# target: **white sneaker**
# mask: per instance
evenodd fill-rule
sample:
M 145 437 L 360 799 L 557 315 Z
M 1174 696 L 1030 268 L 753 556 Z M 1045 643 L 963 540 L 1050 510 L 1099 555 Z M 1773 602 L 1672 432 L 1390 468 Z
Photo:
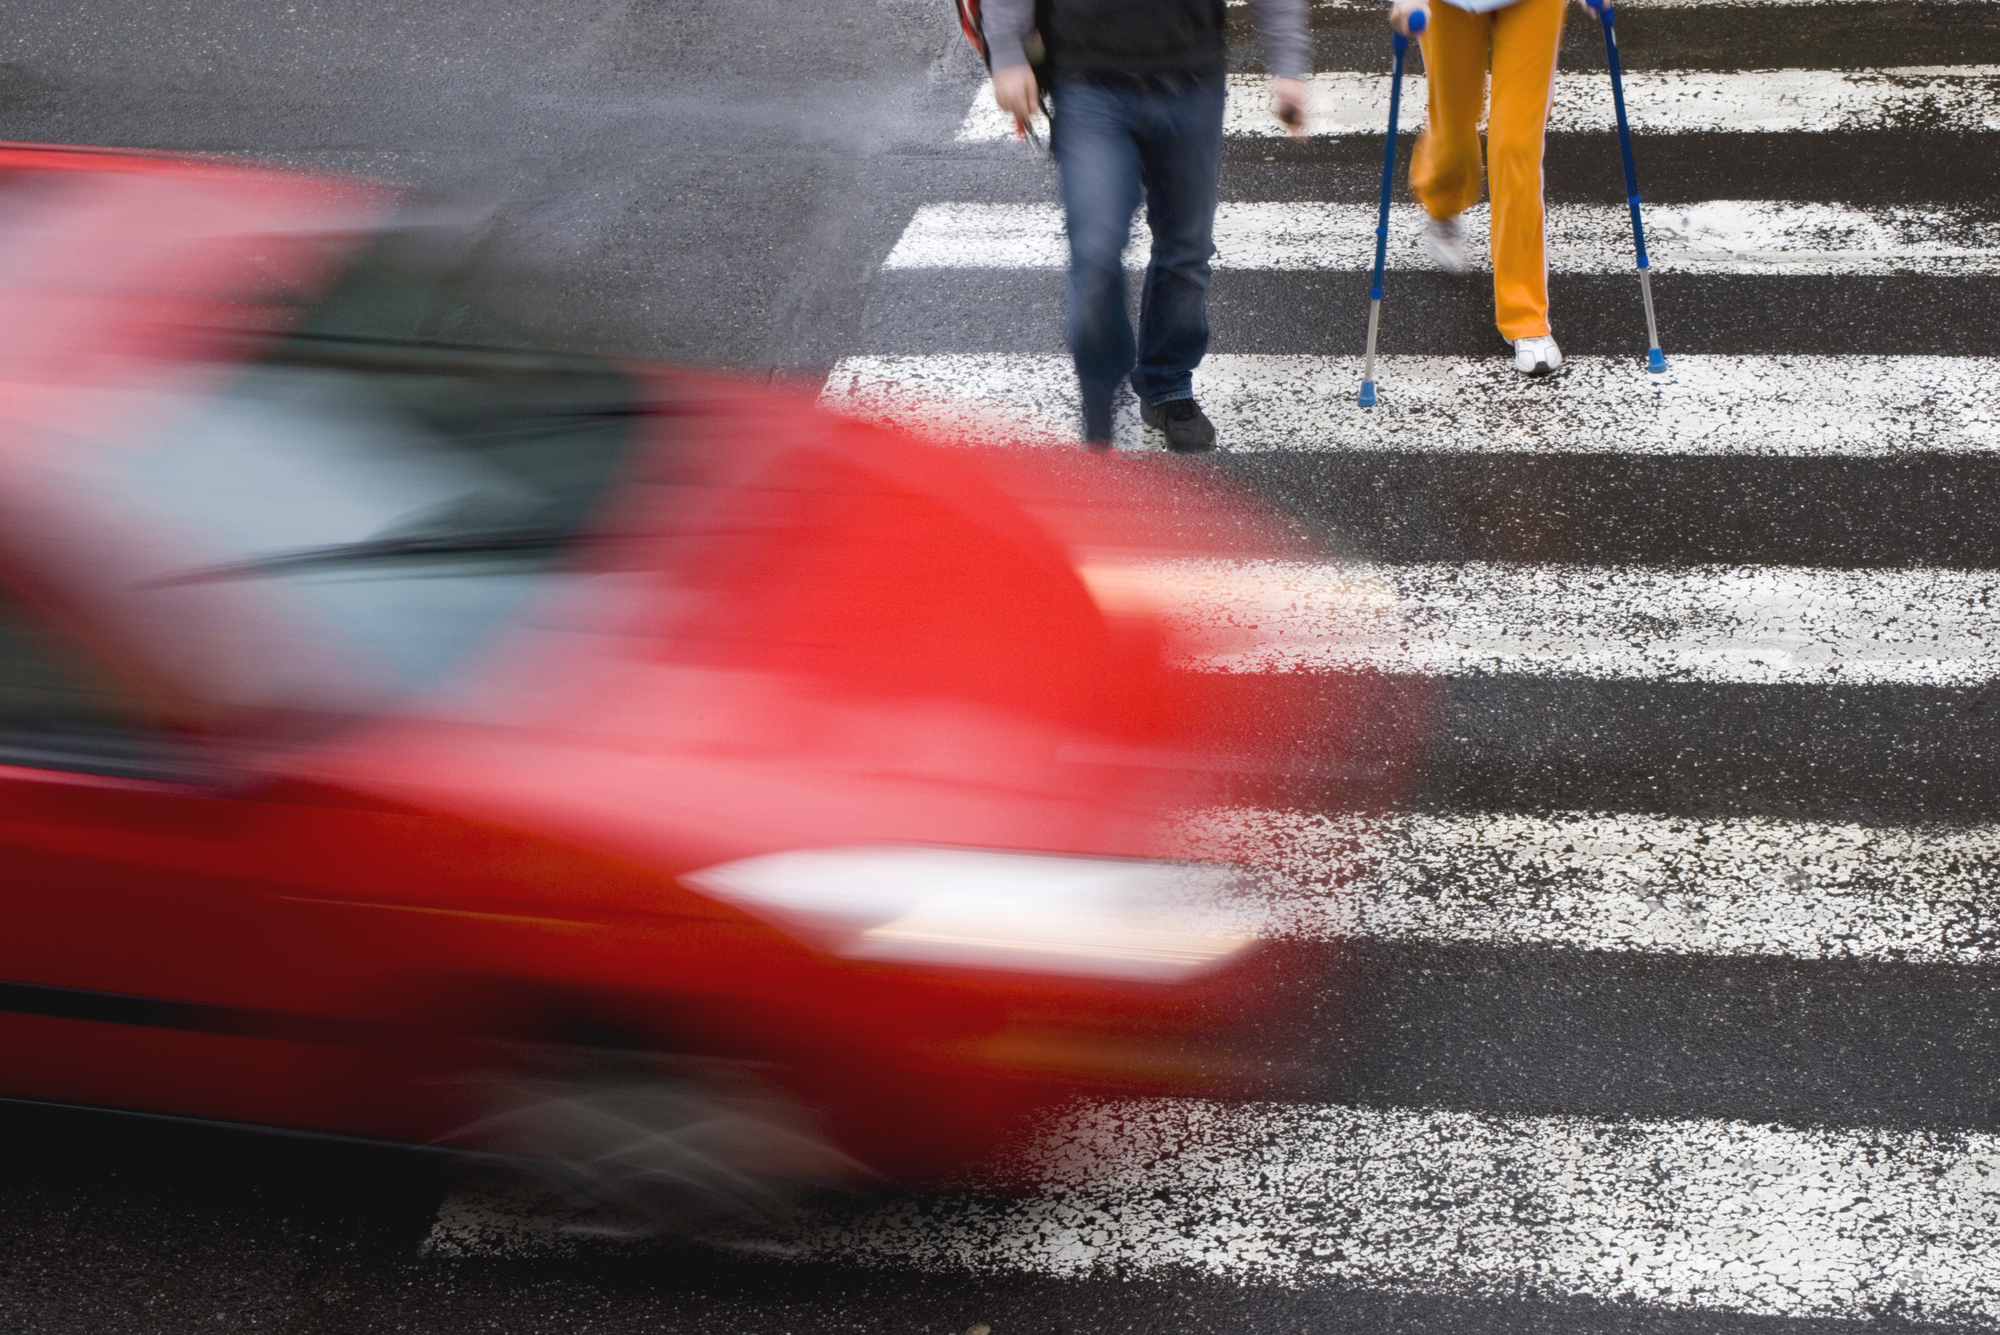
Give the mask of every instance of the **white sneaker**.
M 1552 335 L 1514 339 L 1515 368 L 1520 374 L 1531 377 L 1542 377 L 1557 373 L 1564 363 L 1561 352 Z
M 1422 237 L 1426 250 L 1438 267 L 1448 273 L 1456 274 L 1466 272 L 1468 265 L 1465 250 L 1464 228 L 1458 215 L 1446 219 L 1427 218 Z

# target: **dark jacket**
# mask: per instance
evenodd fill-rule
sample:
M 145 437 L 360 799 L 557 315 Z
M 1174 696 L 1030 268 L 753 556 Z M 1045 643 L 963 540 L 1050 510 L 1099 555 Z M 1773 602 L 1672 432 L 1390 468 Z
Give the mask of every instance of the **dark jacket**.
M 1026 62 L 1022 41 L 1037 30 L 1057 73 L 1116 71 L 1146 73 L 1217 69 L 1223 65 L 1226 51 L 1226 12 L 1224 0 L 984 0 L 984 29 L 995 69 Z M 1310 62 L 1305 0 L 1252 0 L 1252 9 L 1265 41 L 1267 68 L 1274 74 L 1300 79 L 1308 75 Z
M 1038 0 L 1037 19 L 1052 67 L 1057 73 L 1118 72 L 1143 74 L 1219 69 L 1227 58 L 1225 0 Z

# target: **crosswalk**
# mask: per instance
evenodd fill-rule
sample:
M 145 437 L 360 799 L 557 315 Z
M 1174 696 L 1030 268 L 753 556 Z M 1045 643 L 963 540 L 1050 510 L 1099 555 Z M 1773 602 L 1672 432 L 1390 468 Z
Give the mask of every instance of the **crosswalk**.
M 1994 1325 L 2000 1310 L 2000 1138 L 1991 1124 L 1822 1119 L 1805 1096 L 1786 1119 L 1536 1109 L 1530 1072 L 1508 1107 L 1341 1101 L 1244 1107 L 1193 1101 L 1103 1102 L 1075 1108 L 1048 1127 L 1011 1195 L 968 1186 L 811 1219 L 773 1249 L 795 1257 L 950 1274 L 1112 1279 L 1187 1275 L 1300 1290 L 1343 1288 L 1491 1301 L 1577 1301 L 1606 1311 Z M 1262 867 L 1256 909 L 1269 936 L 1520 956 L 1557 975 L 1587 959 L 1625 961 L 1629 986 L 1675 989 L 1680 967 L 1829 969 L 1856 991 L 1914 977 L 1983 996 L 2000 961 L 2000 804 L 1948 804 L 1903 793 L 1872 806 L 1830 776 L 1773 814 L 1724 785 L 1698 794 L 1661 789 L 1647 810 L 1458 805 L 1422 800 L 1407 814 L 1247 805 L 1186 814 L 1176 832 L 1186 853 Z M 1483 689 L 1480 701 L 1654 690 L 1662 730 L 1715 699 L 1782 721 L 1797 701 L 1832 713 L 1891 691 L 1949 719 L 1972 718 L 2000 679 L 2000 558 L 1944 564 L 1856 562 L 1834 532 L 1821 562 L 1788 557 L 1719 564 L 1468 559 L 1176 563 L 1084 575 L 1144 589 L 1180 628 L 1192 669 L 1254 675 L 1366 673 Z M 1891 344 L 1829 353 L 1817 328 L 1747 347 L 1729 321 L 1669 346 L 1670 373 L 1647 376 L 1633 347 L 1578 346 L 1563 379 L 1538 384 L 1394 325 L 1376 410 L 1354 408 L 1360 358 L 1279 345 L 1306 321 L 1359 320 L 1360 304 L 1276 321 L 1277 335 L 1221 337 L 1195 382 L 1234 466 L 1356 476 L 1423 465 L 1444 489 L 1467 467 L 1581 461 L 1651 469 L 1664 508 L 1695 469 L 1816 469 L 1862 490 L 1889 471 L 1952 467 L 2000 500 L 2000 449 L 2000 346 L 1959 346 L 1934 325 Z M 1684 166 L 1683 178 L 1646 181 L 1655 258 L 1668 299 L 1743 291 L 1774 305 L 1815 282 L 1879 303 L 1927 283 L 1942 307 L 1989 301 L 2000 270 L 2000 210 L 1949 195 L 1906 199 L 1827 176 L 1823 198 L 1720 198 Z M 1911 153 L 1992 153 L 2000 127 L 2000 64 L 1897 63 L 1899 8 L 1843 5 L 1878 25 L 1868 68 L 1647 68 L 1627 75 L 1635 133 L 1679 137 L 1726 157 L 1754 139 L 1812 153 L 1870 136 Z M 1054 321 L 1037 347 L 996 324 L 988 346 L 931 350 L 885 335 L 832 369 L 821 398 L 837 410 L 922 426 L 968 447 L 1060 446 L 1072 439 L 1079 404 Z M 1318 300 L 1317 274 L 1359 274 L 1373 257 L 1367 164 L 1262 156 L 1273 135 L 1258 78 L 1232 82 L 1228 152 L 1257 169 L 1225 177 L 1216 290 L 1256 277 L 1264 300 Z M 882 264 L 903 303 L 950 303 L 966 282 L 1024 282 L 1065 264 L 1060 210 L 1017 186 L 980 199 L 958 173 L 958 194 L 917 206 Z M 1624 209 L 1610 196 L 1552 202 L 1550 269 L 1594 281 L 1630 270 Z M 446 1202 L 427 1245 L 446 1256 L 547 1246 L 548 1221 L 465 1195 Z M 1314 77 L 1319 145 L 1381 133 L 1388 99 L 1380 68 Z M 1602 73 L 1558 74 L 1552 135 L 1602 135 L 1613 115 Z M 1012 132 L 983 85 L 972 91 L 953 151 L 994 155 Z M 1635 8 L 1810 15 L 1819 0 L 1635 0 Z M 1412 207 L 1398 204 L 1390 260 L 1400 275 L 1442 285 L 1415 243 Z M 1113 430 L 1122 450 L 1154 448 L 1128 403 Z M 1405 132 L 1419 129 L 1425 100 L 1420 76 L 1405 89 Z M 1985 783 L 1992 760 L 1968 754 L 1963 789 Z M 1346 0 L 1316 10 L 1367 18 L 1380 6 Z M 1445 734 L 1485 726 L 1446 707 Z M 1863 508 L 1841 512 L 1854 530 L 1885 521 Z M 1558 738 L 1570 719 L 1532 721 Z
M 1253 1281 L 1760 1314 L 1987 1323 L 2000 1318 L 2000 1266 L 1987 1247 L 2000 1216 L 2000 1141 L 1965 1129 L 1835 1129 L 1688 1118 L 1518 1117 L 1467 1109 L 1126 1104 L 1089 1106 L 1052 1130 L 1027 1200 L 931 1199 L 829 1224 L 806 1245 L 813 1254 L 930 1270 L 1098 1276 L 1193 1272 Z M 1265 930 L 1279 936 L 1660 958 L 1870 961 L 1939 969 L 1992 963 L 2000 886 L 1993 827 L 1677 814 L 1669 794 L 1658 812 L 1435 810 L 1391 818 L 1318 810 L 1228 809 L 1189 818 L 1188 850 L 1267 867 Z M 2000 576 L 1977 567 L 1580 566 L 1438 561 L 1341 565 L 1198 563 L 1149 572 L 1207 670 L 1717 685 L 1725 689 L 1978 688 L 2000 679 L 1991 611 Z M 1557 385 L 1525 385 L 1497 360 L 1394 351 L 1380 367 L 1384 403 L 1368 415 L 1351 408 L 1359 358 L 1220 347 L 1196 385 L 1230 452 L 1260 457 L 1838 461 L 1857 467 L 1991 456 L 2000 440 L 1993 348 L 1948 357 L 1887 347 L 1838 356 L 1775 345 L 1754 351 L 1675 350 L 1669 376 L 1645 376 L 1632 356 L 1579 355 Z M 1964 279 L 1992 274 L 2000 236 L 1984 207 L 1894 198 L 1712 199 L 1697 180 L 1650 181 L 1646 217 L 1661 281 Z M 1884 65 L 1870 70 L 1649 70 L 1627 77 L 1636 133 L 1742 137 L 2000 130 L 2000 68 Z M 1072 373 L 1055 350 L 856 355 L 834 368 L 823 397 L 850 412 L 936 424 L 971 446 L 1061 440 L 1078 413 Z M 954 274 L 1059 270 L 1066 253 L 1056 206 L 1017 199 L 935 201 L 919 208 L 884 260 L 887 272 L 948 291 Z M 1299 274 L 1364 270 L 1372 258 L 1373 207 L 1365 197 L 1317 199 L 1226 198 L 1219 215 L 1217 270 Z M 1624 209 L 1610 200 L 1556 202 L 1548 224 L 1552 273 L 1613 274 L 1631 266 Z M 1316 133 L 1325 140 L 1381 134 L 1387 81 L 1363 69 L 1316 77 Z M 1604 77 L 1575 71 L 1558 75 L 1552 134 L 1600 132 L 1612 119 Z M 1243 144 L 1273 136 L 1254 77 L 1233 88 L 1228 133 Z M 1398 203 L 1388 261 L 1400 274 L 1425 272 L 1412 205 Z M 957 135 L 970 146 L 1008 135 L 981 89 Z M 1128 405 L 1113 434 L 1124 449 L 1150 445 Z M 1404 131 L 1420 128 L 1422 79 L 1406 89 Z M 1141 223 L 1127 263 L 1144 263 Z M 1477 254 L 1484 215 L 1468 216 Z

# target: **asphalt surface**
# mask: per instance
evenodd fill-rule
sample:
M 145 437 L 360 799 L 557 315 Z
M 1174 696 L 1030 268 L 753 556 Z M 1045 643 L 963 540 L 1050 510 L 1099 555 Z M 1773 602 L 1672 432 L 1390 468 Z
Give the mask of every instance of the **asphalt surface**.
M 0 2 L 0 133 L 9 138 L 254 155 L 411 181 L 477 201 L 498 220 L 498 258 L 550 277 L 522 299 L 572 339 L 641 356 L 742 367 L 814 384 L 846 356 L 1060 352 L 1059 273 L 879 269 L 918 206 L 944 201 L 1024 204 L 1053 198 L 1053 170 L 1022 148 L 953 142 L 980 79 L 943 0 L 367 0 L 37 4 Z M 1054 1273 L 606 1247 L 454 1257 L 423 1246 L 455 1184 L 426 1159 L 66 1111 L 0 1110 L 0 1328 L 25 1331 L 347 1331 L 1064 1332 L 1812 1332 L 1923 1325 L 1891 1304 L 1785 1318 L 1756 1309 L 1414 1288 L 1267 1283 L 1210 1270 Z M 1348 1109 L 1440 1108 L 1484 1116 L 1722 1119 L 1892 1131 L 1999 1132 L 2000 978 L 1992 965 L 1645 954 L 1407 940 L 1368 946 L 1369 1038 L 1329 1069 L 1325 1098 Z M 1415 806 L 1430 812 L 1631 812 L 1701 819 L 1958 826 L 2000 820 L 2000 696 L 1992 686 L 1789 686 L 1493 676 L 1449 682 Z M 1873 458 L 1406 455 L 1271 452 L 1218 460 L 1368 561 L 1994 567 L 2000 464 L 1980 453 Z M 1660 319 L 1674 353 L 2000 354 L 2000 307 L 1988 278 L 1743 276 L 1660 283 Z M 1919 120 L 1811 136 L 1679 134 L 1642 143 L 1647 197 L 1664 201 L 1748 198 L 1991 208 L 2000 175 L 2000 134 L 1930 134 Z M 2000 8 L 1949 3 L 1633 10 L 1619 25 L 1632 69 L 1826 69 L 2000 63 Z M 1249 271 L 1218 276 L 1213 311 L 1218 353 L 1358 354 L 1367 275 Z M 1373 200 L 1379 140 L 1230 141 L 1225 199 Z M 1392 352 L 1497 356 L 1482 284 L 1415 272 L 1394 280 Z M 1557 274 L 1557 329 L 1571 355 L 1641 351 L 1629 277 Z M 1615 142 L 1581 133 L 1551 141 L 1547 177 L 1553 201 L 1617 200 Z M 1379 17 L 1330 9 L 1315 15 L 1321 69 L 1374 69 L 1383 62 Z M 1564 68 L 1602 69 L 1594 25 L 1572 19 Z

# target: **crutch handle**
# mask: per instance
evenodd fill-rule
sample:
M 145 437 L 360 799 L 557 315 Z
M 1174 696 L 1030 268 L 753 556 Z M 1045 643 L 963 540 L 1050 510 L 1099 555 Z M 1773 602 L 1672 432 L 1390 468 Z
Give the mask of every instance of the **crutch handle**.
M 1410 34 L 1414 35 L 1422 33 L 1427 26 L 1427 11 L 1419 9 L 1412 12 L 1407 19 L 1407 24 Z
M 1608 26 L 1614 21 L 1614 7 L 1613 0 L 1582 0 L 1586 7 L 1604 24 Z
M 1427 25 L 1426 11 L 1420 9 L 1411 12 L 1406 20 L 1409 31 L 1409 36 L 1397 31 L 1392 34 L 1392 43 L 1395 54 L 1400 57 L 1406 54 L 1409 46 L 1409 37 L 1422 33 Z

